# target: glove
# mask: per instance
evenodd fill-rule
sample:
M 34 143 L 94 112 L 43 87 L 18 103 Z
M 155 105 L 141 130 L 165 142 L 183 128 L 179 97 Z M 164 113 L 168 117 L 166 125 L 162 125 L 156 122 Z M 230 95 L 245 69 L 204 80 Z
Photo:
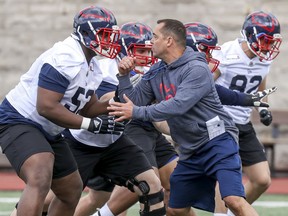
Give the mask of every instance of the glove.
M 265 89 L 264 91 L 260 91 L 253 94 L 248 94 L 247 96 L 245 105 L 247 106 L 262 107 L 269 107 L 269 104 L 265 102 L 262 102 L 262 99 L 273 93 L 277 90 L 277 87 L 272 87 L 274 88 Z
M 259 113 L 260 117 L 260 121 L 266 126 L 268 126 L 272 123 L 272 119 L 273 120 L 271 111 L 269 111 L 266 109 L 262 109 Z
M 113 116 L 102 115 L 91 119 L 83 117 L 81 128 L 89 131 L 96 134 L 114 134 L 119 135 L 123 132 L 125 127 L 124 123 L 114 121 L 115 117 Z

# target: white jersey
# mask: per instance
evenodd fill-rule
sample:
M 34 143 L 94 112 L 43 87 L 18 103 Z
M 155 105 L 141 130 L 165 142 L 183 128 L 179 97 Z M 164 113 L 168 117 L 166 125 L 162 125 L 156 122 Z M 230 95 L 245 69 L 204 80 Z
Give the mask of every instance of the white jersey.
M 244 52 L 241 47 L 241 43 L 244 39 L 236 39 L 236 40 L 224 43 L 221 47 L 221 50 L 213 51 L 213 57 L 220 61 L 219 69 L 222 75 L 215 81 L 215 83 L 230 89 L 237 91 L 248 93 L 254 93 L 258 91 L 258 88 L 263 79 L 266 77 L 270 69 L 271 61 L 260 61 L 258 57 L 254 57 L 253 59 L 248 58 Z M 229 106 L 224 106 L 225 109 L 233 119 L 235 123 L 240 124 L 246 124 L 249 122 L 252 109 L 251 107 Z
M 36 109 L 37 91 L 40 76 L 44 76 L 45 84 L 49 90 L 63 93 L 64 95 L 60 102 L 64 106 L 72 112 L 76 113 L 84 107 L 84 106 L 90 99 L 95 90 L 100 84 L 102 80 L 102 71 L 99 69 L 98 62 L 94 57 L 88 66 L 85 56 L 79 43 L 71 37 L 69 37 L 61 42 L 56 43 L 53 47 L 42 54 L 33 64 L 27 73 L 21 76 L 20 82 L 15 88 L 10 91 L 6 97 L 12 106 L 23 116 L 39 124 L 48 135 L 55 136 L 62 132 L 64 129 L 45 118 L 39 115 Z
M 116 86 L 120 83 L 119 82 L 116 76 L 119 72 L 118 70 L 118 66 L 117 59 L 110 59 L 106 58 L 108 59 L 101 59 L 99 62 L 99 64 L 103 74 L 103 81 L 107 82 L 108 83 L 112 84 Z
M 102 148 L 107 147 L 116 141 L 121 135 L 109 134 L 94 134 L 86 130 L 81 129 L 79 130 L 70 129 L 70 132 L 75 139 L 80 142 L 87 145 L 96 147 L 100 147 Z M 98 61 L 99 63 L 99 67 L 100 67 L 103 74 L 103 81 L 105 81 L 115 85 L 118 85 L 118 80 L 116 76 L 117 73 L 118 75 L 118 67 L 116 59 L 112 59 L 106 58 L 107 59 L 102 59 Z

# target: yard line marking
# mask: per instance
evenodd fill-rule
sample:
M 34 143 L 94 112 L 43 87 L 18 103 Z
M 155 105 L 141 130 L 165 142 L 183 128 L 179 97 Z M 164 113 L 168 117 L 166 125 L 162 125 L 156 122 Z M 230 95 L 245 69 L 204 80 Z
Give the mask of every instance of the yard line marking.
M 256 206 L 271 208 L 286 207 L 288 207 L 288 202 L 286 201 L 257 201 L 255 202 L 251 205 Z
M 0 198 L 0 203 L 15 203 L 19 201 L 19 198 Z
M 11 214 L 11 211 L 0 211 L 0 216 L 6 216 Z

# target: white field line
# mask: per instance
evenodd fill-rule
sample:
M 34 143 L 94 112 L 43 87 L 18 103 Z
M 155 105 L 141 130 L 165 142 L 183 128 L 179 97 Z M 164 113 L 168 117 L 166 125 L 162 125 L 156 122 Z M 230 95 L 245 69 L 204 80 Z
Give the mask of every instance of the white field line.
M 256 206 L 267 208 L 275 208 L 284 207 L 288 207 L 288 202 L 286 201 L 257 201 L 255 202 L 251 205 Z
M 19 201 L 19 198 L 0 198 L 0 203 L 15 203 Z

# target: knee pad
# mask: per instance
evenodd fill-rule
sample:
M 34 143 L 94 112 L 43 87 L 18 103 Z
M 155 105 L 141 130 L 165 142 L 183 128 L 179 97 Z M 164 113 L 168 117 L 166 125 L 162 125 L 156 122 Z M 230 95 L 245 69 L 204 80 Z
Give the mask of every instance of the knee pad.
M 150 188 L 147 182 L 145 181 L 139 181 L 134 178 L 127 180 L 127 186 L 130 191 L 135 192 L 134 187 L 135 186 L 139 188 L 139 189 L 142 193 L 144 195 L 148 194 L 150 192 Z
M 139 202 L 144 205 L 144 208 L 140 213 L 141 216 L 164 216 L 166 213 L 165 205 L 161 208 L 150 211 L 150 206 L 158 203 L 163 202 L 164 198 L 164 194 L 162 190 L 159 191 L 159 192 L 152 194 L 148 194 L 140 196 L 139 197 Z

